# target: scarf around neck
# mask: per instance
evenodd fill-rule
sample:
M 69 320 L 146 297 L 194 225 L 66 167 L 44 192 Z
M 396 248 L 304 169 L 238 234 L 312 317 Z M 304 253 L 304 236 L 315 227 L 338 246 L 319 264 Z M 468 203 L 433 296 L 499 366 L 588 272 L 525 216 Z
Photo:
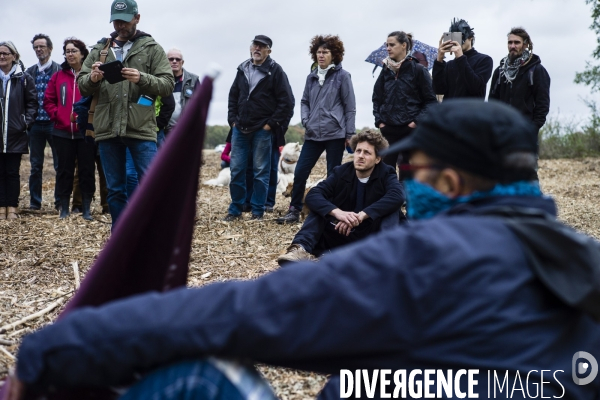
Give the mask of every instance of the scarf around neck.
M 322 67 L 317 66 L 317 73 L 319 81 L 320 86 L 323 86 L 327 72 L 331 69 L 335 67 L 335 63 L 334 65 L 333 63 L 324 69 L 320 68 Z
M 38 60 L 37 66 L 38 64 L 38 69 L 40 72 L 45 70 L 49 67 L 51 66 L 52 62 L 51 58 L 50 60 L 49 58 L 48 62 L 42 65 Z
M 11 78 L 12 74 L 16 71 L 17 65 L 18 64 L 13 64 L 13 65 L 10 71 L 6 74 L 0 69 L 0 78 L 2 81 L 3 86 L 3 90 L 5 93 L 8 80 Z
M 399 62 L 395 61 L 388 56 L 383 60 L 383 64 L 393 71 L 394 73 L 398 72 L 402 64 L 409 56 L 407 53 L 407 56 Z
M 526 64 L 530 60 L 532 55 L 528 49 L 526 49 L 521 56 L 510 62 L 510 59 L 507 55 L 501 62 L 501 70 L 502 74 L 508 82 L 512 83 L 516 77 L 519 71 L 520 67 Z

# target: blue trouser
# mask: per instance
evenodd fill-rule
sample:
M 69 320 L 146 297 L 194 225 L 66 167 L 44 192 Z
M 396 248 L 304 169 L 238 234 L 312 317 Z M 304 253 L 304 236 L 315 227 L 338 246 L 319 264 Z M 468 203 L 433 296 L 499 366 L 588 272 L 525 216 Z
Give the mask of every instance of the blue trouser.
M 317 256 L 321 256 L 322 254 L 340 246 L 355 242 L 377 231 L 391 229 L 399 224 L 400 209 L 384 217 L 379 221 L 373 221 L 367 220 L 362 224 L 369 223 L 362 229 L 358 228 L 352 231 L 349 236 L 342 235 L 335 230 L 333 218 L 325 218 L 311 211 L 306 218 L 300 230 L 293 239 L 292 244 L 300 244 L 308 252 Z
M 267 193 L 267 197 L 265 205 L 271 207 L 275 207 L 277 185 L 278 181 L 278 172 L 279 152 L 278 148 L 275 144 L 272 150 L 268 189 Z M 253 159 L 249 158 L 249 167 L 246 174 L 247 189 L 246 204 L 250 205 L 251 201 L 251 197 L 253 190 L 253 181 L 252 160 Z
M 141 381 L 133 385 L 119 400 L 194 400 L 198 399 L 207 400 L 241 400 L 250 399 L 275 400 L 276 398 L 268 384 L 253 367 L 247 367 L 233 362 L 209 358 L 204 360 L 184 362 L 164 367 L 155 371 L 144 377 Z
M 29 130 L 28 135 L 30 151 L 30 157 L 31 171 L 29 180 L 30 202 L 30 207 L 37 209 L 41 208 L 42 198 L 42 183 L 43 175 L 44 153 L 47 142 L 50 145 L 53 156 L 53 164 L 55 172 L 58 170 L 58 162 L 52 142 L 52 133 L 54 124 L 50 122 L 35 122 Z M 59 200 L 55 189 L 54 198 L 54 204 L 58 205 Z
M 246 173 L 248 169 L 248 159 L 252 156 L 253 172 L 253 187 L 251 199 L 252 214 L 259 215 L 263 215 L 268 191 L 272 145 L 272 133 L 263 129 L 250 133 L 244 134 L 235 127 L 233 127 L 232 140 L 231 163 L 230 168 L 231 172 L 230 193 L 232 201 L 228 209 L 228 213 L 236 216 L 242 214 L 242 208 L 246 199 L 247 190 L 246 185 Z
M 306 140 L 303 145 L 299 159 L 295 169 L 291 203 L 290 206 L 301 211 L 303 198 L 306 187 L 306 183 L 313 168 L 316 164 L 321 154 L 326 150 L 327 175 L 329 175 L 335 167 L 340 165 L 343 157 L 343 153 L 345 149 L 345 138 L 322 141 Z
M 139 183 L 137 171 L 130 151 L 127 148 L 126 153 L 126 181 L 127 197 L 128 199 L 132 197 L 134 191 L 137 187 Z
M 137 170 L 138 179 L 142 179 L 150 164 L 156 154 L 157 147 L 155 142 L 129 138 L 123 138 L 119 137 L 99 141 L 99 151 L 106 179 L 108 191 L 108 203 L 112 219 L 113 228 L 127 203 L 128 199 L 127 191 L 126 156 L 126 149 L 130 151 L 135 169 Z
M 158 148 L 162 147 L 166 138 L 165 134 L 164 129 L 160 129 L 157 133 L 157 146 Z

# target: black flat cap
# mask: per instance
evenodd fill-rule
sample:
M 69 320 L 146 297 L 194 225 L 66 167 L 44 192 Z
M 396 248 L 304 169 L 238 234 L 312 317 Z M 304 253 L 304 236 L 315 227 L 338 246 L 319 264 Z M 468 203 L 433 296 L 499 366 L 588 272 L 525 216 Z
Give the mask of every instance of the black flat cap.
M 253 38 L 253 42 L 257 42 L 262 43 L 269 46 L 271 49 L 272 47 L 272 40 L 268 37 L 264 35 L 256 35 L 254 39 Z
M 398 153 L 402 151 L 420 150 L 429 156 L 440 161 L 474 174 L 492 179 L 505 180 L 506 176 L 503 166 L 503 161 L 508 154 L 518 152 L 537 153 L 538 128 L 518 111 L 506 104 L 495 101 L 486 102 L 475 99 L 452 99 L 430 107 L 425 115 L 417 121 L 417 126 L 410 136 L 390 147 L 384 154 Z

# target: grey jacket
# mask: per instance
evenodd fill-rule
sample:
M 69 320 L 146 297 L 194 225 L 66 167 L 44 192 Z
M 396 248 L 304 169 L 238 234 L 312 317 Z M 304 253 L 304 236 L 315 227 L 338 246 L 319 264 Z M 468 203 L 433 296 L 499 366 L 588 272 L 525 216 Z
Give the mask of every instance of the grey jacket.
M 355 132 L 355 125 L 356 103 L 350 73 L 343 69 L 341 63 L 328 71 L 323 86 L 319 85 L 317 67 L 308 75 L 301 103 L 301 115 L 302 125 L 306 128 L 305 140 L 321 141 L 344 138 L 350 138 Z

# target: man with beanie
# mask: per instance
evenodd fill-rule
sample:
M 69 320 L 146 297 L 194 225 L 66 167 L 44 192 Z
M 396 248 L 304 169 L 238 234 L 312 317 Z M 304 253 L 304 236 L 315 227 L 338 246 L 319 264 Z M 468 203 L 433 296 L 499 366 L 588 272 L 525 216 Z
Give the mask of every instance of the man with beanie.
M 444 42 L 442 37 L 439 44 L 437 60 L 434 62 L 432 74 L 433 87 L 436 95 L 442 95 L 444 99 L 464 97 L 471 97 L 484 99 L 486 95 L 486 86 L 492 73 L 493 65 L 493 60 L 487 55 L 477 52 L 474 47 L 475 38 L 473 30 L 465 20 L 456 18 L 452 21 L 449 31 L 462 33 L 462 42 L 448 41 Z M 447 62 L 443 60 L 448 52 L 454 53 L 454 59 Z
M 241 219 L 246 196 L 246 171 L 250 156 L 252 160 L 254 182 L 251 200 L 252 220 L 261 220 L 265 211 L 265 204 L 267 199 L 272 160 L 273 142 L 276 141 L 278 146 L 285 145 L 284 135 L 287 130 L 290 120 L 293 115 L 294 97 L 286 75 L 281 66 L 270 57 L 271 49 L 273 44 L 271 39 L 264 35 L 256 35 L 250 46 L 251 57 L 238 66 L 236 77 L 229 93 L 228 114 L 228 122 L 232 129 L 231 152 L 231 176 L 230 189 L 231 201 L 227 215 L 223 220 L 228 222 Z
M 157 96 L 166 97 L 171 95 L 174 87 L 174 78 L 166 55 L 162 47 L 149 34 L 136 29 L 140 19 L 137 3 L 133 0 L 114 0 L 111 6 L 111 21 L 115 30 L 108 39 L 104 38 L 93 47 L 85 61 L 78 78 L 78 83 L 82 96 L 95 96 L 97 103 L 93 117 L 93 125 L 108 189 L 108 201 L 113 229 L 127 203 L 126 174 L 126 148 L 130 151 L 138 175 L 138 179 L 142 179 L 157 151 L 157 128 L 155 112 L 155 101 Z M 104 73 L 99 67 L 103 64 L 100 60 L 101 53 L 107 51 L 105 63 L 120 61 L 124 67 L 121 71 L 122 81 L 111 84 L 104 77 Z M 92 199 L 83 199 L 84 202 Z
M 324 399 L 355 397 L 371 392 L 370 398 L 425 398 L 491 398 L 550 398 L 599 399 L 598 361 L 600 354 L 600 244 L 556 220 L 556 202 L 542 195 L 536 182 L 529 180 L 535 171 L 536 126 L 506 104 L 475 99 L 458 99 L 431 107 L 410 136 L 388 150 L 412 153 L 405 169 L 413 175 L 406 181 L 410 222 L 336 250 L 315 262 L 299 262 L 250 281 L 221 282 L 201 287 L 138 295 L 103 306 L 83 308 L 25 338 L 19 351 L 12 400 L 17 400 L 22 390 L 70 387 L 113 387 L 134 384 L 122 399 L 153 398 L 152 393 L 168 393 L 170 398 L 193 398 L 210 384 L 212 398 L 234 398 L 226 390 L 237 390 L 237 398 L 258 398 L 238 387 L 257 375 L 240 366 L 233 374 L 231 364 L 208 356 L 214 356 L 332 374 L 319 398 Z M 349 380 L 355 376 L 359 394 Z M 358 371 L 374 385 L 365 384 Z M 172 382 L 200 382 L 178 385 Z
M 60 70 L 59 64 L 51 60 L 51 55 L 53 48 L 53 44 L 49 36 L 42 34 L 38 34 L 33 37 L 31 42 L 37 58 L 38 58 L 38 63 L 28 68 L 26 72 L 34 79 L 39 105 L 35 122 L 28 131 L 31 170 L 29 180 L 30 202 L 29 210 L 40 210 L 42 201 L 42 182 L 44 158 L 44 153 L 47 142 L 50 146 L 52 151 L 54 170 L 56 171 L 58 167 L 58 163 L 52 142 L 52 133 L 54 125 L 43 106 L 45 92 L 49 81 L 53 74 Z M 59 200 L 55 189 L 54 200 L 55 209 L 60 209 Z
M 540 57 L 533 53 L 533 42 L 526 30 L 520 27 L 512 28 L 508 35 L 508 48 L 509 54 L 501 60 L 500 65 L 493 73 L 489 98 L 498 100 L 511 105 L 524 114 L 527 118 L 533 122 L 539 131 L 545 123 L 550 107 L 550 86 L 551 80 L 547 71 L 541 64 Z

